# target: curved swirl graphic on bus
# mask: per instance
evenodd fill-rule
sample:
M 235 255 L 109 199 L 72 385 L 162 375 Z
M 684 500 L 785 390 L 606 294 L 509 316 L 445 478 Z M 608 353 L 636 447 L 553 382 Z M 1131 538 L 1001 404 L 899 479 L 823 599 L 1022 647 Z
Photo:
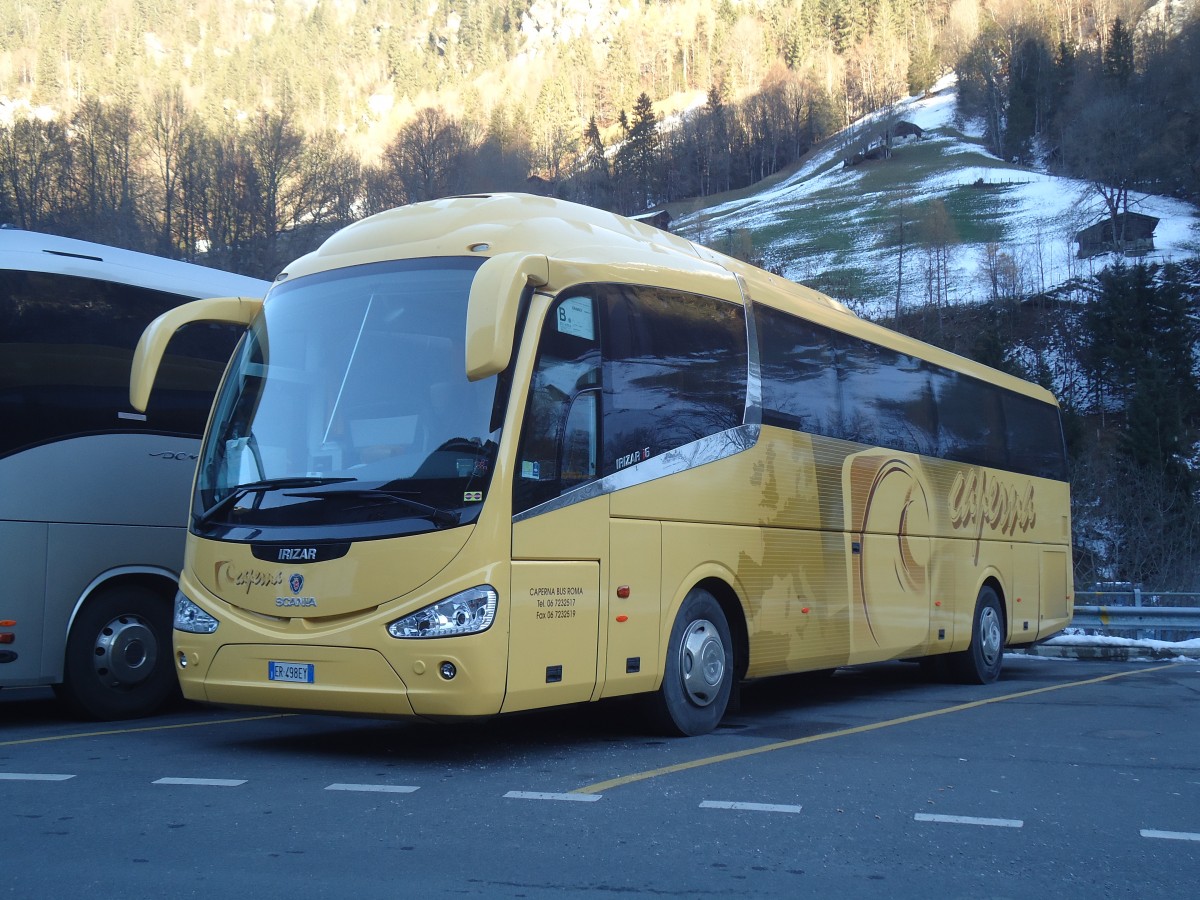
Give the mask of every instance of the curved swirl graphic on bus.
M 902 613 L 905 597 L 921 598 L 927 595 L 931 509 L 926 490 L 915 467 L 904 459 L 866 454 L 851 460 L 851 503 L 854 531 L 861 535 L 854 581 L 856 600 L 862 611 L 869 634 L 878 645 L 919 641 L 925 634 L 925 624 Z

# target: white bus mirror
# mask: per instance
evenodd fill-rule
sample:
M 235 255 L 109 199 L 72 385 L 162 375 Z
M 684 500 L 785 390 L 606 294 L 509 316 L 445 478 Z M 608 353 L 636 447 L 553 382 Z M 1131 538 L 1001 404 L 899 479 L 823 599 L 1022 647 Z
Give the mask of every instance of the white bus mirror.
M 263 302 L 261 298 L 223 297 L 196 300 L 171 309 L 154 319 L 146 328 L 140 338 L 133 358 L 130 380 L 130 403 L 137 412 L 145 412 L 153 384 L 167 346 L 172 336 L 183 326 L 196 322 L 222 322 L 247 326 L 259 312 Z
M 539 286 L 547 284 L 549 277 L 549 260 L 542 255 L 514 252 L 499 254 L 487 260 L 476 273 L 470 290 L 466 322 L 465 348 L 466 374 L 469 380 L 476 381 L 501 372 L 507 365 L 512 354 L 517 317 L 523 292 L 529 284 Z

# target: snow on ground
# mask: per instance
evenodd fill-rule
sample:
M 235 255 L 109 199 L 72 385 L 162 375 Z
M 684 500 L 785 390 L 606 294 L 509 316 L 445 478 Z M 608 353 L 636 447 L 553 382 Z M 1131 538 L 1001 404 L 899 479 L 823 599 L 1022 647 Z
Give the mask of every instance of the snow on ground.
M 1159 650 L 1200 650 L 1200 638 L 1179 642 L 1170 642 L 1148 639 L 1140 639 L 1102 635 L 1088 635 L 1080 633 L 1080 629 L 1069 628 L 1067 631 L 1052 638 L 1051 642 L 1060 645 L 1096 645 L 1136 647 Z
M 1080 629 L 1068 628 L 1066 632 L 1057 635 L 1044 642 L 1041 646 L 1060 651 L 1065 658 L 1073 658 L 1090 650 L 1110 651 L 1114 656 L 1119 655 L 1123 658 L 1200 664 L 1200 638 L 1177 642 L 1169 642 L 1152 639 L 1083 634 Z
M 923 202 L 971 187 L 981 188 L 979 202 L 1004 235 L 991 249 L 984 241 L 953 244 L 948 261 L 950 302 L 981 302 L 991 297 L 992 283 L 985 265 L 990 252 L 994 261 L 997 248 L 1012 262 L 1017 293 L 1046 290 L 1077 276 L 1092 274 L 1112 262 L 1112 256 L 1078 260 L 1075 233 L 1107 215 L 1101 196 L 1090 183 L 1008 165 L 985 151 L 980 123 L 957 121 L 955 79 L 949 74 L 926 95 L 905 100 L 891 110 L 871 115 L 825 144 L 785 180 L 754 195 L 709 207 L 676 220 L 677 231 L 702 243 L 725 231 L 744 229 L 753 234 L 785 235 L 757 246 L 765 259 L 796 281 L 813 281 L 830 270 L 854 268 L 868 272 L 876 294 L 857 305 L 858 310 L 872 315 L 892 309 L 897 291 L 898 249 L 884 240 L 880 226 L 864 227 L 859 221 L 873 214 L 876 223 L 903 203 L 917 211 Z M 900 165 L 907 147 L 921 145 L 923 154 L 935 150 L 942 162 L 914 183 L 899 182 L 884 190 L 868 191 L 867 172 L 872 172 L 871 184 L 878 186 L 892 161 L 845 169 L 841 163 L 854 136 L 864 134 L 887 112 L 923 128 L 924 137 L 899 143 L 894 154 L 896 178 L 907 178 L 916 170 Z M 1160 218 L 1149 260 L 1159 263 L 1200 253 L 1200 220 L 1193 205 L 1165 197 L 1138 194 L 1130 197 L 1130 210 Z M 909 246 L 901 292 L 904 305 L 924 303 L 929 285 L 920 270 L 919 249 Z M 818 248 L 820 232 L 830 229 L 829 216 L 852 249 L 838 253 Z

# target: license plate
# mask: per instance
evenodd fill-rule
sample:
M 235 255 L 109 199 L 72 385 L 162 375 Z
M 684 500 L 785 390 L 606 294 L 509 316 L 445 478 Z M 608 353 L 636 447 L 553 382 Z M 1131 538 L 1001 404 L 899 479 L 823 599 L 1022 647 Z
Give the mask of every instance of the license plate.
M 315 682 L 315 665 L 308 663 L 282 662 L 270 661 L 268 665 L 268 680 L 311 684 Z

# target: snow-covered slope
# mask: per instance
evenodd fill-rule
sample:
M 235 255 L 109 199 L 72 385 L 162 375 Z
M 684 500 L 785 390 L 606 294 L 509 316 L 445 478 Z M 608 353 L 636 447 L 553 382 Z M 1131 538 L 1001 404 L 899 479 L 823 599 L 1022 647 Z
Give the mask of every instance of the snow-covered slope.
M 767 264 L 779 267 L 785 276 L 831 293 L 866 315 L 890 314 L 899 299 L 904 306 L 935 301 L 954 303 L 980 302 L 998 295 L 1023 295 L 1050 289 L 1073 277 L 1092 273 L 1113 261 L 1107 256 L 1079 260 L 1076 233 L 1107 215 L 1100 195 L 1091 184 L 1009 164 L 986 152 L 977 124 L 957 120 L 954 78 L 949 75 L 925 96 L 907 99 L 890 110 L 856 123 L 813 155 L 793 174 L 768 190 L 682 216 L 672 227 L 683 235 L 724 250 L 729 232 L 747 231 Z M 1200 254 L 1200 220 L 1195 206 L 1173 199 L 1139 194 L 1131 197 L 1130 210 L 1159 218 L 1150 261 L 1164 261 Z M 890 157 L 850 167 L 842 164 L 888 116 L 921 127 L 923 136 L 900 139 Z M 941 262 L 922 234 L 939 199 L 949 214 L 952 230 Z

